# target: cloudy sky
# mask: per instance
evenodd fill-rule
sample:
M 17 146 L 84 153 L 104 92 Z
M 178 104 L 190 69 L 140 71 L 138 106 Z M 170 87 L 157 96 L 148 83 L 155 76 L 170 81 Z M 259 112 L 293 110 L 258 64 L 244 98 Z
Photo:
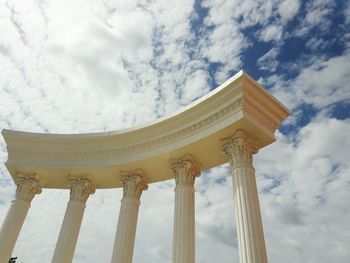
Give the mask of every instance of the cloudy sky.
M 269 262 L 350 263 L 350 135 L 350 5 L 348 1 L 316 0 L 305 1 L 293 0 L 183 0 L 177 1 L 39 0 L 0 0 L 0 128 L 37 132 L 60 133 L 98 132 L 122 129 L 150 121 L 173 112 L 199 98 L 242 69 L 258 81 L 291 110 L 291 115 L 276 132 L 277 142 L 259 152 L 254 158 Z M 223 165 L 204 173 L 196 182 L 196 263 L 227 263 L 238 262 L 238 257 L 231 181 L 228 165 Z M 142 197 L 134 256 L 134 263 L 171 263 L 172 230 L 174 197 L 174 181 L 152 184 Z M 50 262 L 70 192 L 62 190 L 45 190 L 35 197 L 14 251 L 20 262 L 29 263 Z M 88 201 L 74 259 L 76 263 L 110 262 L 121 197 L 121 189 L 97 191 Z M 4 165 L 7 155 L 4 140 L 0 138 L 0 224 L 3 220 L 14 196 L 15 187 Z

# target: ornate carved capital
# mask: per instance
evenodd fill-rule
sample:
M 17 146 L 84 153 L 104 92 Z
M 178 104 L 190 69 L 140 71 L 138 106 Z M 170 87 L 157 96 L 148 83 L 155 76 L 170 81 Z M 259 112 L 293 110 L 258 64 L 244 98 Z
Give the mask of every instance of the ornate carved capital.
M 84 176 L 71 176 L 69 180 L 70 194 L 70 201 L 76 201 L 85 203 L 90 194 L 93 194 L 95 191 L 95 185 L 91 176 L 87 175 L 82 175 Z
M 228 157 L 232 167 L 252 166 L 252 155 L 258 152 L 257 145 L 251 140 L 247 137 L 243 130 L 237 130 L 231 138 L 225 139 L 222 146 L 222 150 L 226 155 Z
M 128 197 L 140 199 L 142 192 L 143 191 L 148 189 L 148 185 L 146 179 L 144 175 L 144 171 L 141 169 L 137 169 L 134 171 L 122 171 L 121 174 L 121 179 L 123 186 L 123 198 Z
M 16 200 L 20 200 L 25 202 L 30 203 L 36 194 L 40 194 L 42 190 L 42 186 L 40 182 L 40 176 L 36 174 L 29 174 L 17 173 L 15 180 L 16 186 L 17 184 L 16 195 Z
M 175 176 L 176 184 L 176 186 L 183 185 L 187 185 L 192 186 L 194 185 L 195 177 L 199 176 L 200 175 L 200 171 L 198 163 L 195 161 L 192 155 L 188 155 L 176 160 L 171 160 L 170 163 L 170 168 L 173 172 Z

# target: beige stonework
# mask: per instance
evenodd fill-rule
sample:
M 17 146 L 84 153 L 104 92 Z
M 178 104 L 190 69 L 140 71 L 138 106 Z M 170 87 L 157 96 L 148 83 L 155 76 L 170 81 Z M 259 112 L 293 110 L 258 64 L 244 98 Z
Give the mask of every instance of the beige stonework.
M 70 176 L 69 182 L 70 192 L 70 198 L 68 203 L 61 229 L 57 242 L 52 261 L 52 263 L 61 263 L 63 262 L 68 263 L 72 262 L 77 241 L 84 212 L 86 206 L 86 202 L 90 194 L 93 194 L 95 191 L 95 187 L 94 182 L 91 176 Z
M 195 178 L 200 175 L 200 168 L 198 164 L 191 155 L 187 155 L 177 160 L 171 160 L 170 169 L 173 171 L 176 183 L 175 192 L 174 226 L 173 239 L 173 250 L 172 263 L 195 263 L 195 190 L 194 186 Z
M 122 198 L 119 216 L 114 246 L 111 263 L 118 263 L 122 262 L 127 263 L 131 263 L 132 259 L 136 232 L 138 213 L 140 204 L 140 198 L 143 191 L 147 190 L 148 186 L 143 170 L 139 169 L 129 172 L 122 171 L 121 175 L 121 179 L 123 186 L 123 198 Z
M 15 178 L 15 182 L 17 186 L 15 200 L 13 200 L 11 206 L 3 223 L 2 227 L 0 231 L 0 263 L 8 263 L 10 257 L 13 250 L 26 216 L 30 207 L 31 202 L 35 195 L 41 193 L 41 189 L 40 176 L 33 174 L 27 174 L 17 173 Z
M 274 133 L 281 122 L 288 114 L 287 109 L 268 93 L 257 83 L 245 73 L 241 71 L 221 85 L 203 97 L 170 116 L 162 118 L 142 126 L 121 131 L 90 134 L 42 134 L 3 130 L 2 133 L 7 144 L 8 158 L 6 166 L 13 177 L 19 170 L 25 173 L 40 173 L 44 180 L 46 188 L 68 188 L 67 174 L 88 174 L 99 175 L 95 177 L 97 188 L 107 188 L 122 187 L 122 182 L 115 179 L 115 175 L 123 171 L 130 171 L 141 167 L 148 176 L 148 183 L 163 181 L 174 177 L 168 166 L 170 159 L 182 157 L 188 153 L 193 154 L 201 164 L 201 169 L 206 170 L 227 162 L 226 157 L 220 153 L 220 140 L 231 135 L 238 129 L 242 129 L 257 142 L 258 149 L 275 142 Z
M 225 140 L 222 149 L 227 156 L 231 164 L 232 170 L 232 179 L 234 198 L 234 202 L 236 213 L 236 218 L 238 247 L 240 262 L 243 263 L 267 263 L 267 258 L 260 210 L 255 175 L 255 170 L 252 161 L 254 153 L 257 153 L 257 148 L 256 143 L 248 138 L 243 130 L 238 130 L 230 138 Z

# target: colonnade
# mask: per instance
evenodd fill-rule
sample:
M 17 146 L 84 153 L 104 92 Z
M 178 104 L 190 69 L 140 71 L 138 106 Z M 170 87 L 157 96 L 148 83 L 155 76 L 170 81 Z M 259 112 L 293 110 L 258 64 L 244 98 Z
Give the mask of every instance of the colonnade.
M 267 259 L 254 168 L 252 162 L 252 155 L 257 152 L 257 148 L 253 141 L 242 130 L 238 130 L 230 137 L 222 140 L 222 150 L 227 157 L 231 165 L 238 243 L 240 263 L 267 263 Z M 195 156 L 189 154 L 179 159 L 169 161 L 169 167 L 172 171 L 176 180 L 175 195 L 174 222 L 172 263 L 195 263 L 195 193 L 194 184 L 196 177 L 200 175 L 200 164 L 196 161 Z M 133 254 L 140 200 L 143 191 L 147 189 L 147 177 L 141 167 L 135 171 L 123 172 L 120 177 L 123 187 L 123 193 L 111 263 L 131 263 Z M 95 190 L 94 179 L 91 175 L 69 177 L 70 197 L 52 260 L 55 263 L 71 263 L 73 256 L 87 199 Z M 16 197 L 10 208 L 0 231 L 0 263 L 7 263 L 11 255 L 32 200 L 35 195 L 40 193 L 42 186 L 39 175 L 25 175 L 19 173 L 15 181 L 17 186 Z

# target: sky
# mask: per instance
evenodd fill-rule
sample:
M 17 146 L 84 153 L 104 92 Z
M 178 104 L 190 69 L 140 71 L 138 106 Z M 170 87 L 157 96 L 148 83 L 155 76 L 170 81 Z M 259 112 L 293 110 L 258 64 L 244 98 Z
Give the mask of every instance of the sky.
M 267 250 L 269 262 L 350 263 L 350 165 L 350 2 L 326 0 L 301 1 L 297 0 L 214 0 L 202 1 L 181 0 L 177 1 L 39 0 L 0 0 L 0 128 L 47 133 L 82 133 L 118 130 L 144 123 L 172 113 L 210 92 L 241 69 L 246 71 L 289 109 L 291 113 L 276 132 L 276 142 L 262 149 L 254 157 L 254 162 Z M 228 164 L 204 172 L 196 181 L 196 263 L 227 263 L 238 262 L 237 243 L 231 178 Z M 134 263 L 171 263 L 174 198 L 174 180 L 152 184 L 142 195 L 134 253 Z M 69 196 L 69 190 L 45 190 L 34 198 L 13 253 L 20 263 L 50 263 Z M 110 262 L 122 193 L 121 189 L 98 190 L 88 200 L 73 262 L 78 263 Z M 0 137 L 0 222 L 2 224 L 15 193 L 15 186 L 3 163 L 7 160 L 6 144 Z

